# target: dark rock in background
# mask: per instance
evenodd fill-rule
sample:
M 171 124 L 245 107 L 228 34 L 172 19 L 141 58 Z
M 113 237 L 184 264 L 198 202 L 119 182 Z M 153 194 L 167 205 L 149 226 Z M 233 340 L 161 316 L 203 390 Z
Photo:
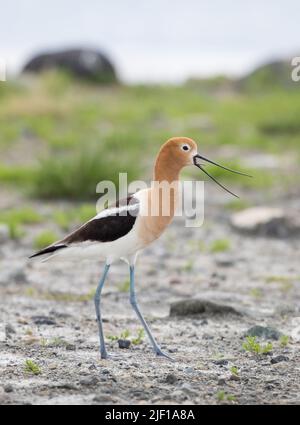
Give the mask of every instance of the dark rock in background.
M 218 315 L 231 314 L 241 316 L 242 314 L 231 306 L 227 305 L 220 304 L 205 300 L 201 299 L 194 298 L 180 301 L 172 303 L 170 309 L 170 316 L 180 316 L 197 315 L 206 313 L 207 314 Z
M 276 329 L 271 327 L 266 327 L 257 325 L 252 327 L 245 332 L 244 336 L 261 337 L 268 339 L 279 340 L 279 339 L 282 335 L 282 333 Z
M 79 78 L 95 82 L 104 83 L 112 83 L 117 82 L 116 72 L 114 67 L 110 60 L 102 53 L 98 51 L 90 49 L 71 49 L 56 52 L 42 53 L 34 57 L 24 66 L 23 71 L 24 73 L 28 72 L 39 73 L 53 69 L 66 71 Z

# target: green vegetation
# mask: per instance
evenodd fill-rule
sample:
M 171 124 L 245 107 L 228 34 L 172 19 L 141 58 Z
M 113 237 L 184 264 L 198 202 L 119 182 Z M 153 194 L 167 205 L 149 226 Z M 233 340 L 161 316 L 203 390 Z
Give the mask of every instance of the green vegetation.
M 133 337 L 130 337 L 130 331 L 127 329 L 123 330 L 119 336 L 117 335 L 111 335 L 107 336 L 108 339 L 113 342 L 113 341 L 117 341 L 120 339 L 124 340 L 126 339 L 130 339 L 132 344 L 134 345 L 138 345 L 142 343 L 143 339 L 144 339 L 145 333 L 143 328 L 139 328 L 137 332 L 137 336 Z
M 233 153 L 230 159 L 219 157 L 212 158 L 251 172 L 255 178 L 249 179 L 231 174 L 215 167 L 210 167 L 215 176 L 236 185 L 253 188 L 265 188 L 290 178 L 285 172 L 256 169 L 251 171 L 244 162 L 250 149 L 280 154 L 292 149 L 299 156 L 300 132 L 299 120 L 300 104 L 300 92 L 296 90 L 286 90 L 282 87 L 270 90 L 253 90 L 253 85 L 266 79 L 259 76 L 253 76 L 250 90 L 244 89 L 235 95 L 218 96 L 217 89 L 224 84 L 223 79 L 202 83 L 196 81 L 182 86 L 94 86 L 78 82 L 65 74 L 52 72 L 39 77 L 27 84 L 21 82 L 0 85 L 0 98 L 4 100 L 0 113 L 0 151 L 2 160 L 0 166 L 0 182 L 17 186 L 33 196 L 45 198 L 67 198 L 77 200 L 98 198 L 94 188 L 100 180 L 109 180 L 118 183 L 118 172 L 128 172 L 128 180 L 150 176 L 153 156 L 163 141 L 173 135 L 187 135 L 196 139 L 203 153 L 221 147 L 230 147 Z M 20 149 L 22 164 L 11 162 L 8 153 L 14 151 L 16 157 Z M 25 154 L 28 145 L 29 152 L 37 152 L 34 158 Z M 199 178 L 199 170 L 193 170 L 193 178 Z M 33 142 L 37 146 L 36 150 L 31 149 Z
M 257 343 L 256 337 L 254 337 L 249 336 L 245 338 L 247 339 L 246 340 L 242 345 L 242 346 L 244 350 L 258 355 L 262 354 L 266 354 L 270 352 L 273 348 L 273 345 L 270 343 L 263 345 L 258 342 Z
M 46 247 L 49 245 L 50 245 L 58 240 L 58 236 L 53 232 L 49 231 L 44 231 L 37 236 L 34 241 L 34 247 L 37 249 L 41 249 Z
M 118 291 L 126 293 L 129 291 L 130 287 L 130 281 L 128 280 L 124 281 L 123 283 L 119 284 L 117 288 L 118 288 Z
M 192 260 L 190 260 L 186 262 L 183 267 L 183 271 L 186 272 L 192 272 L 192 271 L 194 267 L 194 261 Z
M 288 345 L 290 341 L 290 337 L 287 335 L 282 335 L 279 340 L 280 344 L 281 347 L 283 348 L 287 346 Z
M 79 294 L 67 292 L 49 291 L 45 291 L 37 289 L 32 287 L 28 287 L 24 292 L 27 297 L 40 299 L 49 300 L 60 302 L 86 302 L 90 301 L 94 298 L 95 294 L 95 290 L 94 289 L 87 293 L 83 294 Z
M 231 247 L 231 244 L 229 240 L 227 239 L 219 239 L 214 241 L 213 241 L 210 247 L 210 251 L 213 253 L 219 253 L 229 251 Z
M 26 360 L 25 362 L 25 366 L 24 368 L 25 372 L 30 374 L 37 375 L 41 374 L 41 370 L 39 366 L 34 362 L 31 360 Z
M 219 402 L 224 401 L 236 401 L 236 396 L 227 393 L 223 390 L 222 390 L 217 393 L 217 399 Z
M 266 283 L 279 285 L 280 288 L 282 292 L 287 292 L 293 288 L 295 282 L 300 281 L 300 277 L 298 276 L 293 277 L 289 276 L 278 276 L 272 275 L 274 276 L 269 276 L 265 278 Z
M 236 366 L 232 366 L 230 369 L 230 372 L 233 374 L 231 375 L 239 376 L 239 372 L 237 367 Z
M 54 212 L 52 216 L 53 221 L 64 231 L 68 231 L 74 223 L 81 224 L 87 221 L 96 215 L 97 212 L 94 204 L 85 203 L 87 204 L 83 204 L 76 208 L 74 206 L 68 209 L 61 210 L 57 209 Z
M 136 337 L 132 339 L 132 344 L 137 345 L 141 344 L 145 336 L 145 332 L 143 328 L 139 328 L 141 329 L 138 329 L 137 335 Z
M 252 290 L 251 288 L 250 295 L 253 297 L 257 299 L 261 299 L 263 297 L 263 293 L 261 289 L 262 288 L 253 288 Z
M 40 223 L 43 219 L 41 215 L 31 208 L 23 208 L 19 209 L 10 209 L 4 210 L 0 212 L 0 223 L 4 223 L 8 225 L 10 232 L 10 237 L 13 239 L 17 239 L 21 237 L 24 233 L 22 225 L 29 224 L 33 224 Z

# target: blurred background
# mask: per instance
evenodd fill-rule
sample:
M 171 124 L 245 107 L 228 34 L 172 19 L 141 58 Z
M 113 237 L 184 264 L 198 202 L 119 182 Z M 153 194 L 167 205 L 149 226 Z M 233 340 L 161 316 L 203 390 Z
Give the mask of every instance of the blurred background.
M 1 155 L 0 178 L 3 195 L 1 199 L 1 221 L 9 225 L 11 237 L 17 237 L 24 223 L 42 219 L 30 209 L 30 202 L 37 200 L 92 201 L 92 207 L 86 203 L 80 204 L 79 219 L 83 219 L 94 212 L 96 182 L 106 179 L 118 182 L 118 172 L 128 172 L 130 179 L 149 178 L 154 155 L 162 142 L 174 135 L 186 135 L 197 140 L 202 152 L 235 167 L 246 168 L 256 176 L 252 180 L 231 176 L 221 170 L 215 170 L 215 175 L 247 190 L 253 198 L 296 189 L 295 176 L 298 172 L 300 133 L 300 83 L 292 81 L 291 58 L 300 53 L 298 32 L 299 4 L 296 0 L 256 1 L 246 4 L 214 0 L 206 4 L 191 0 L 185 3 L 153 0 L 150 4 L 133 0 L 105 2 L 90 0 L 76 6 L 69 0 L 39 2 L 35 0 L 22 1 L 12 0 L 3 7 L 0 34 L 2 40 L 1 59 L 6 63 L 7 81 L 0 83 L 0 149 Z M 64 208 L 53 218 L 64 231 L 71 220 Z M 18 206 L 25 196 L 26 211 L 8 214 L 6 208 Z M 41 244 L 57 237 L 49 234 Z

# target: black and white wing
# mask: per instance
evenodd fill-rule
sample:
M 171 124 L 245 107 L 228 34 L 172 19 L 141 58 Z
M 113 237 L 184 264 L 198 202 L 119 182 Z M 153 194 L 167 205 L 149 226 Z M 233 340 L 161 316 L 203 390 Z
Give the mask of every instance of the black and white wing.
M 31 258 L 47 254 L 51 254 L 57 251 L 65 249 L 71 246 L 75 246 L 87 242 L 97 242 L 102 243 L 115 241 L 129 233 L 132 229 L 136 221 L 140 209 L 139 200 L 133 196 L 131 196 L 126 199 L 118 201 L 115 206 L 110 207 L 104 210 L 92 219 L 70 234 L 63 239 L 41 250 L 30 257 Z

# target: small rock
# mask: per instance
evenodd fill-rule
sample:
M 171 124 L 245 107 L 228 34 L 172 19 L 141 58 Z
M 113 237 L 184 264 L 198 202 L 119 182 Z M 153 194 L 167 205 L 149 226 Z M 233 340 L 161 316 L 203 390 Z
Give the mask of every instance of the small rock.
M 49 364 L 48 369 L 52 370 L 56 370 L 57 368 L 57 364 L 51 363 L 53 364 Z
M 10 384 L 8 384 L 4 386 L 4 390 L 6 393 L 10 393 L 13 392 L 13 386 Z
M 32 345 L 40 343 L 40 338 L 36 336 L 32 335 L 27 335 L 21 340 L 23 341 L 25 345 Z
M 57 388 L 71 390 L 78 390 L 78 387 L 74 384 L 70 382 L 65 382 L 60 384 L 59 384 L 55 386 Z
M 282 333 L 276 329 L 271 327 L 266 327 L 257 325 L 252 327 L 245 332 L 244 336 L 261 337 L 266 339 L 279 340 L 279 339 L 282 335 Z
M 112 401 L 112 396 L 109 394 L 98 394 L 100 395 L 96 395 L 93 399 L 94 402 L 103 405 L 111 405 Z
M 204 333 L 202 337 L 202 339 L 207 340 L 213 340 L 214 338 L 214 336 L 207 333 Z
M 31 318 L 36 325 L 47 325 L 52 326 L 56 325 L 56 324 L 55 320 L 49 317 L 45 316 L 32 316 L 32 318 Z
M 76 349 L 76 345 L 68 343 L 67 343 L 65 348 L 66 348 L 67 351 L 75 351 Z
M 224 366 L 228 365 L 228 360 L 224 359 L 219 359 L 221 360 L 213 360 L 212 363 L 216 364 L 214 365 Z
M 129 340 L 124 339 L 120 339 L 118 340 L 119 348 L 122 349 L 128 349 L 130 347 L 131 341 Z
M 178 379 L 176 375 L 175 374 L 169 373 L 166 377 L 164 381 L 165 383 L 173 385 L 174 384 L 178 381 Z
M 92 377 L 83 378 L 80 382 L 81 385 L 86 386 L 94 386 L 98 385 L 99 381 L 99 380 L 100 379 L 95 376 L 90 376 Z
M 171 277 L 169 281 L 170 284 L 173 285 L 177 285 L 182 283 L 182 280 L 178 277 Z
M 225 378 L 219 378 L 218 381 L 218 385 L 222 386 L 226 384 L 226 382 Z
M 289 358 L 286 356 L 282 355 L 278 355 L 278 356 L 272 358 L 271 360 L 271 364 L 275 364 L 285 361 L 289 361 Z
M 231 267 L 235 264 L 235 260 L 231 257 L 227 255 L 219 254 L 215 259 L 216 265 L 220 267 Z
M 240 376 L 236 375 L 237 374 L 233 374 L 230 376 L 230 380 L 233 381 L 240 381 L 241 380 Z
M 233 228 L 241 232 L 264 236 L 279 237 L 290 237 L 300 235 L 300 218 L 296 211 L 292 212 L 280 208 L 260 207 L 254 207 L 234 214 L 231 219 L 231 224 Z
M 214 315 L 223 315 L 230 314 L 234 315 L 241 316 L 242 314 L 234 308 L 228 305 L 220 304 L 213 302 L 197 298 L 192 298 L 184 300 L 175 302 L 171 304 L 170 312 L 170 316 L 178 316 L 199 315 L 204 313 Z
M 6 324 L 5 328 L 5 332 L 6 338 L 11 338 L 12 336 L 12 334 L 16 334 L 16 332 L 14 328 L 11 324 Z
M 6 224 L 2 224 L 1 222 L 0 227 L 0 244 L 7 242 L 10 238 L 10 233 L 9 228 Z

